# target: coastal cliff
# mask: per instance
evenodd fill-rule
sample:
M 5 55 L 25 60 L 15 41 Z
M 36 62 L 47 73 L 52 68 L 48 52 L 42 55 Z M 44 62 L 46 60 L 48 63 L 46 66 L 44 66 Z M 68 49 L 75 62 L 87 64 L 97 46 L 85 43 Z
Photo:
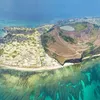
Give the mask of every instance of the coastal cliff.
M 48 54 L 49 55 L 57 60 L 62 65 L 67 62 L 75 63 L 79 63 L 83 60 L 87 58 L 91 58 L 99 54 L 100 54 L 100 27 L 99 25 L 88 22 L 82 21 L 84 22 L 74 22 L 66 23 L 68 22 L 62 23 L 60 22 L 59 24 L 55 25 L 46 33 L 42 35 L 42 42 L 45 49 Z

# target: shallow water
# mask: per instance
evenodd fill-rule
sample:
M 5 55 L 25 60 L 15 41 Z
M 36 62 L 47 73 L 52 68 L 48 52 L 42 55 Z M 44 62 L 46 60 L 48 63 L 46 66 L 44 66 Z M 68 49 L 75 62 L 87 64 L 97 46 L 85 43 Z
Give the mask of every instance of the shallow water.
M 85 68 L 80 70 L 80 66 L 74 66 L 61 69 L 53 71 L 49 71 L 39 72 L 38 73 L 34 72 L 22 72 L 10 70 L 6 70 L 2 69 L 0 71 L 0 100 L 100 100 L 100 62 L 98 61 L 99 62 L 93 61 L 96 63 L 86 63 L 81 66 Z

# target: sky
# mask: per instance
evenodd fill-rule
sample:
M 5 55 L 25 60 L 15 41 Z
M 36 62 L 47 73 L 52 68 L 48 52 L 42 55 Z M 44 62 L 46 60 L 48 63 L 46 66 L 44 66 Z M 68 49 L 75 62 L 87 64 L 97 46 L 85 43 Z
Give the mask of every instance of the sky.
M 22 20 L 33 20 L 37 21 L 48 20 L 59 18 L 71 18 L 76 17 L 93 16 L 100 16 L 100 0 L 0 0 L 0 18 L 16 19 L 17 21 L 17 19 Z

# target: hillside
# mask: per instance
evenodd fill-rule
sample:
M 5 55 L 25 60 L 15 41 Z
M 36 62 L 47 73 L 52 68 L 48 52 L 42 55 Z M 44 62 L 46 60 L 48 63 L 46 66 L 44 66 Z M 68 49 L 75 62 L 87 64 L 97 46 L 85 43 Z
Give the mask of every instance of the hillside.
M 46 51 L 50 56 L 54 58 L 62 64 L 64 64 L 66 62 L 75 62 L 73 63 L 81 62 L 83 57 L 85 57 L 91 55 L 99 54 L 100 53 L 98 49 L 100 46 L 100 29 L 98 25 L 87 22 L 79 22 L 71 23 L 67 24 L 63 22 L 63 24 L 56 25 L 51 28 L 48 32 L 42 35 L 42 42 Z

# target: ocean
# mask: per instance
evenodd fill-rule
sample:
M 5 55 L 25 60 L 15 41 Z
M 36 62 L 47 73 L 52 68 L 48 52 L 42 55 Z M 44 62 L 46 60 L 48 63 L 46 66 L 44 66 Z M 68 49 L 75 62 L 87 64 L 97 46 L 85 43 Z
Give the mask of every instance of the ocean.
M 56 70 L 51 71 L 37 72 L 30 72 L 16 71 L 12 70 L 0 69 L 0 100 L 100 100 L 100 59 L 96 60 L 91 60 L 88 62 L 83 63 L 80 65 L 76 66 L 72 66 Z M 92 17 L 96 17 L 100 16 L 100 1 L 98 0 L 0 0 L 0 37 L 3 37 L 5 32 L 2 31 L 3 28 L 8 26 L 13 26 L 32 27 L 36 27 L 43 24 L 50 23 L 54 23 L 59 20 L 61 19 L 65 19 L 74 18 L 79 17 L 77 18 L 92 16 Z
M 100 100 L 100 63 L 99 61 L 100 59 L 96 60 L 91 60 L 82 64 L 79 66 L 72 66 L 61 69 L 51 71 L 35 72 L 24 72 L 20 71 L 8 70 L 0 69 L 0 100 Z M 80 67 L 81 65 L 81 69 Z
M 4 20 L 0 20 L 0 37 L 2 37 L 6 34 L 5 33 L 2 29 L 5 27 L 9 27 L 13 26 L 20 27 L 28 27 L 31 28 L 29 27 L 33 28 L 37 27 L 45 23 L 39 22 L 35 22 L 22 20 L 12 20 L 2 19 Z

